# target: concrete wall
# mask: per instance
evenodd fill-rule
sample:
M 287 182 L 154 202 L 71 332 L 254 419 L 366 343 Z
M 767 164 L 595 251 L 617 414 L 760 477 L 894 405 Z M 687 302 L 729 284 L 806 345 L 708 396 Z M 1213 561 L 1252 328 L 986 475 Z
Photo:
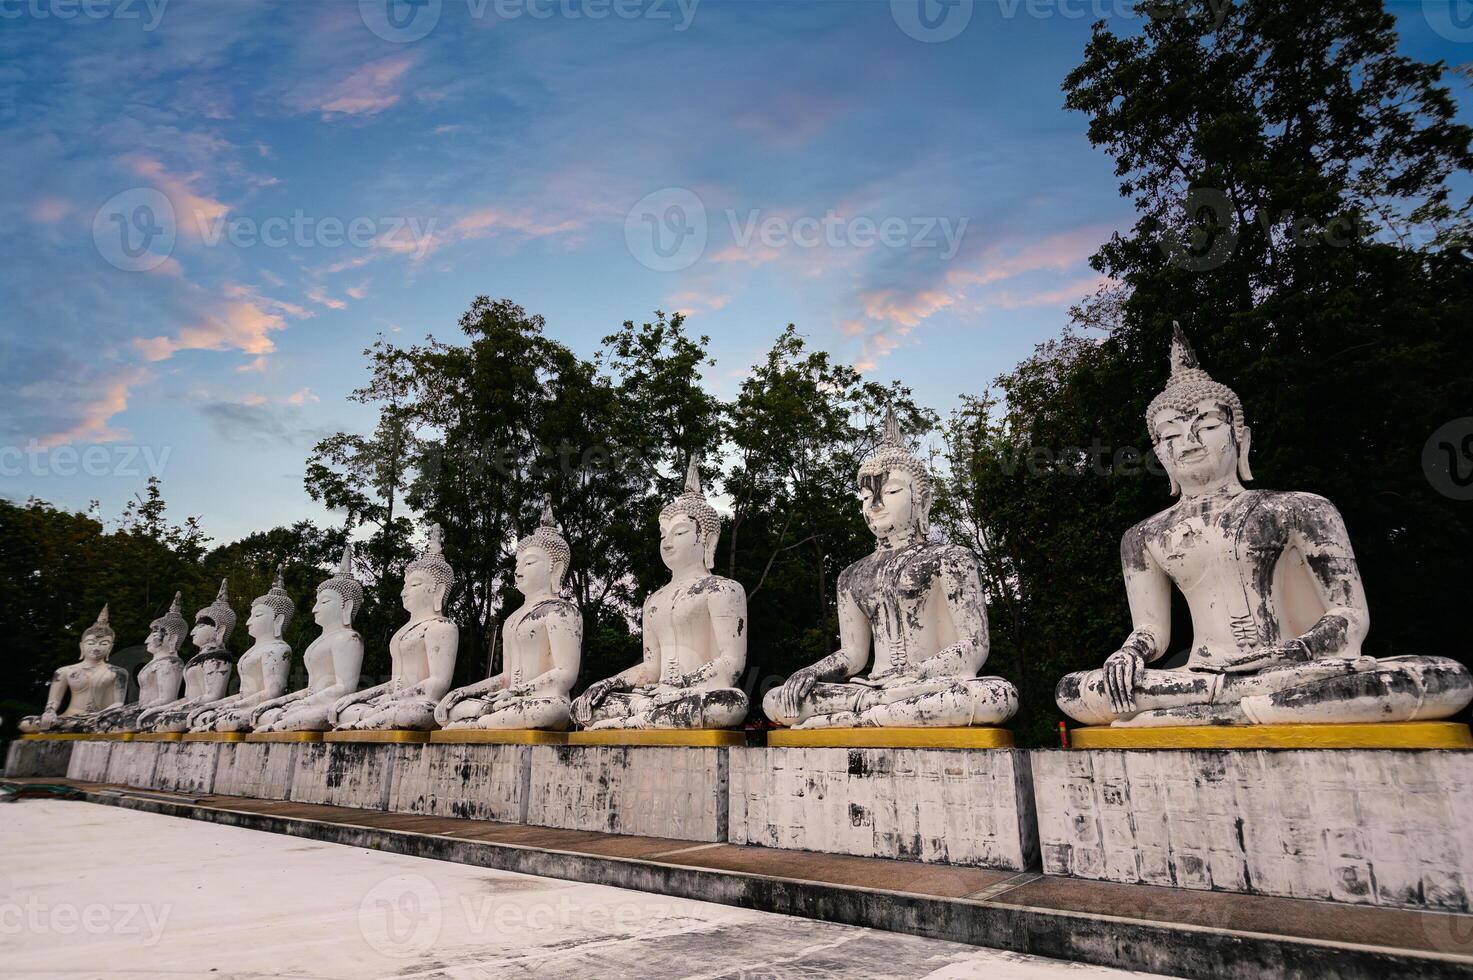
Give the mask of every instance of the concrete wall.
M 102 740 L 86 740 L 75 742 L 66 773 L 68 778 L 86 782 L 106 782 L 108 767 L 113 747 L 124 743 Z
M 68 740 L 25 740 L 17 739 L 8 744 L 6 755 L 5 774 L 10 777 L 30 777 L 63 776 L 67 774 L 70 758 L 75 742 Z
M 872 749 L 767 747 L 730 749 L 729 841 L 733 843 L 1025 871 L 1035 865 L 1038 856 L 1028 754 L 1017 750 Z
M 624 746 L 531 746 L 530 790 L 526 822 L 541 826 L 709 842 L 725 841 L 727 834 L 727 748 Z
M 1473 751 L 1315 750 L 1163 751 L 1034 751 L 1033 767 L 1044 873 L 1104 880 L 1458 912 L 1473 912 L 1469 891 L 1473 869 Z
M 218 754 L 213 791 L 216 794 L 264 799 L 285 800 L 289 794 L 296 762 L 297 751 L 301 743 L 237 743 L 223 743 L 226 747 Z
M 288 798 L 297 802 L 382 810 L 387 809 L 395 760 L 403 746 L 395 744 L 317 742 L 299 744 Z
M 447 743 L 431 745 L 407 744 L 401 747 L 394 764 L 388 807 L 390 811 L 515 823 L 526 822 L 531 766 L 530 745 L 492 745 Z

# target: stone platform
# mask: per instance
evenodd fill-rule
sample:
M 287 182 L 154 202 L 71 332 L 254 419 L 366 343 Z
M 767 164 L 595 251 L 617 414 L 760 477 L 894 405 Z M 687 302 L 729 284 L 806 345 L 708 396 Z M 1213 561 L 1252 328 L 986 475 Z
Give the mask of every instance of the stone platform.
M 531 770 L 525 822 L 540 826 L 609 833 L 644 835 L 705 842 L 725 841 L 727 836 L 728 748 L 683 746 L 571 744 L 563 746 L 537 745 L 530 747 Z
M 10 777 L 66 776 L 76 739 L 46 739 L 23 736 L 8 743 L 5 764 L 5 774 Z
M 1027 753 L 1009 749 L 998 750 L 907 748 L 731 748 L 728 838 L 732 843 L 1020 871 L 1034 868 L 1039 854 Z
M 1462 913 L 1473 911 L 1473 752 L 1428 750 L 1081 750 L 1032 752 L 1032 766 L 1044 873 L 1097 880 Z

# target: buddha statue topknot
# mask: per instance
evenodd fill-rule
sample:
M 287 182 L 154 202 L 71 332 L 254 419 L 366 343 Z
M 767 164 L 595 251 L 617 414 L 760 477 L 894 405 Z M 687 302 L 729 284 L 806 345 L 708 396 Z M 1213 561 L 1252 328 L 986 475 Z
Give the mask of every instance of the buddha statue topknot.
M 266 594 L 254 600 L 245 627 L 254 642 L 238 661 L 236 669 L 239 679 L 238 693 L 191 711 L 187 721 L 189 730 L 197 732 L 235 732 L 249 730 L 252 712 L 259 704 L 284 695 L 289 682 L 292 650 L 282 637 L 295 611 L 295 604 L 286 591 L 282 567 L 278 564 L 273 584 Z
M 1019 697 L 1013 684 L 998 676 L 977 676 L 989 653 L 988 626 L 977 561 L 969 549 L 930 541 L 929 515 L 933 497 L 932 477 L 923 461 L 907 448 L 893 410 L 887 410 L 882 436 L 875 452 L 858 468 L 857 481 L 864 519 L 876 539 L 876 551 L 843 570 L 838 580 L 839 650 L 795 674 L 764 697 L 764 711 L 776 723 L 797 728 L 872 727 L 932 728 L 1000 725 L 1016 712 Z M 873 665 L 868 675 L 862 675 L 873 650 Z
M 427 730 L 435 727 L 434 709 L 450 688 L 458 650 L 459 630 L 455 623 L 442 613 L 455 574 L 441 552 L 441 528 L 432 526 L 426 552 L 406 566 L 401 599 L 411 619 L 392 636 L 389 647 L 392 669 L 391 679 L 384 684 L 344 696 L 336 702 L 329 717 L 337 730 Z
M 525 598 L 523 605 L 509 616 L 502 627 L 503 671 L 489 679 L 449 692 L 436 707 L 435 718 L 443 728 L 564 730 L 568 727 L 571 707 L 570 694 L 578 676 L 581 658 L 582 617 L 576 605 L 559 594 L 572 557 L 570 547 L 558 530 L 549 499 L 545 499 L 538 529 L 518 542 L 516 549 L 515 585 Z
M 1445 657 L 1409 656 L 1375 659 L 1360 653 L 1370 625 L 1366 598 L 1345 524 L 1331 502 L 1311 493 L 1247 490 L 1251 436 L 1240 397 L 1203 371 L 1179 326 L 1171 347 L 1171 375 L 1165 390 L 1152 401 L 1145 417 L 1155 449 L 1180 500 L 1127 531 L 1121 543 L 1122 564 L 1134 631 L 1100 669 L 1067 675 L 1057 687 L 1058 706 L 1074 720 L 1090 725 L 1151 726 L 1393 722 L 1442 719 L 1459 712 L 1473 700 L 1473 680 L 1464 666 Z M 1181 589 L 1190 608 L 1193 636 L 1185 666 L 1173 670 L 1147 667 L 1167 655 L 1171 638 L 1171 586 Z
M 350 541 L 345 546 L 337 572 L 318 586 L 313 611 L 314 620 L 323 632 L 308 645 L 303 657 L 307 673 L 307 686 L 300 690 L 265 700 L 251 709 L 249 724 L 255 732 L 324 731 L 331 728 L 329 716 L 334 704 L 343 697 L 357 690 L 364 653 L 363 637 L 353 628 L 353 622 L 364 601 L 364 588 L 353 576 L 353 547 Z
M 105 710 L 98 715 L 97 730 L 111 732 L 123 732 L 136 730 L 141 712 L 179 699 L 184 676 L 184 663 L 177 653 L 188 632 L 188 624 L 182 615 L 182 594 L 176 591 L 167 614 L 152 621 L 145 646 L 152 659 L 138 673 L 139 698 L 134 702 Z
M 200 650 L 184 664 L 184 690 L 181 698 L 143 711 L 138 718 L 139 729 L 163 733 L 187 731 L 190 714 L 196 709 L 219 701 L 227 696 L 233 666 L 230 654 L 226 646 L 237 622 L 237 616 L 230 604 L 227 581 L 222 579 L 217 596 L 212 603 L 197 612 L 191 638 Z
M 711 573 L 721 523 L 719 515 L 707 501 L 701 488 L 698 456 L 691 457 L 684 491 L 659 514 L 662 559 L 671 572 L 671 582 L 652 594 L 642 608 L 644 660 L 617 675 L 591 684 L 572 706 L 573 719 L 584 728 L 688 729 L 736 727 L 744 722 L 750 702 L 738 686 L 746 661 L 746 594 L 740 583 Z
M 95 731 L 99 713 L 107 709 L 121 707 L 126 699 L 129 683 L 128 671 L 107 662 L 116 640 L 109 622 L 109 609 L 105 604 L 95 622 L 83 632 L 79 642 L 80 658 L 78 663 L 58 669 L 53 675 L 42 715 L 24 717 L 19 724 L 20 732 L 29 733 Z

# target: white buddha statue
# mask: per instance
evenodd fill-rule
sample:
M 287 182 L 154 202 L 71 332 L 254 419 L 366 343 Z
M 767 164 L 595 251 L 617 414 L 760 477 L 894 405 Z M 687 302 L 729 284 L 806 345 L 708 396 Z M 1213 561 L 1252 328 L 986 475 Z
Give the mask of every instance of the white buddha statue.
M 449 692 L 435 709 L 435 720 L 445 728 L 566 730 L 570 720 L 571 691 L 578 677 L 581 658 L 582 617 L 576 605 L 559 594 L 571 559 L 570 546 L 558 531 L 549 499 L 545 499 L 539 528 L 516 545 L 515 585 L 525 598 L 524 604 L 507 618 L 503 626 L 503 671 L 489 679 Z
M 116 638 L 109 624 L 108 606 L 104 605 L 94 624 L 88 627 L 80 637 L 80 662 L 55 670 L 42 715 L 24 717 L 19 724 L 20 731 L 27 733 L 94 731 L 99 711 L 123 706 L 129 686 L 129 672 L 108 662 Z
M 1172 346 L 1170 380 L 1145 413 L 1155 449 L 1180 500 L 1126 532 L 1120 550 L 1134 631 L 1100 669 L 1070 674 L 1057 685 L 1058 706 L 1075 720 L 1089 725 L 1146 726 L 1393 722 L 1442 719 L 1458 713 L 1473 700 L 1473 679 L 1461 663 L 1442 657 L 1409 656 L 1374 659 L 1360 653 L 1369 625 L 1367 602 L 1348 534 L 1339 512 L 1328 500 L 1310 493 L 1247 490 L 1251 436 L 1239 396 L 1206 374 L 1178 326 Z M 1170 650 L 1172 585 L 1184 592 L 1194 631 L 1186 665 L 1173 669 L 1148 668 Z
M 167 613 L 151 623 L 145 646 L 152 658 L 138 673 L 139 698 L 134 702 L 105 710 L 98 715 L 98 731 L 123 732 L 136 730 L 141 712 L 178 699 L 184 673 L 184 663 L 177 653 L 188 631 L 188 624 L 182 616 L 182 594 L 176 591 Z
M 188 730 L 198 732 L 233 732 L 248 730 L 251 713 L 258 705 L 284 694 L 289 684 L 292 649 L 283 639 L 283 634 L 295 611 L 295 604 L 285 590 L 282 566 L 278 565 L 273 585 L 266 594 L 253 601 L 246 625 L 247 632 L 255 641 L 237 662 L 238 693 L 193 710 L 188 717 Z
M 858 470 L 859 496 L 864 517 L 877 542 L 875 551 L 844 570 L 837 579 L 840 650 L 797 672 L 764 697 L 764 712 L 777 724 L 806 729 L 832 727 L 939 727 L 996 726 L 1008 720 L 1017 710 L 1018 696 L 1013 684 L 998 676 L 977 677 L 989 654 L 988 627 L 977 562 L 970 550 L 929 540 L 932 478 L 924 463 L 906 448 L 893 410 L 888 412 L 879 448 Z M 874 664 L 868 676 L 862 674 L 873 648 Z
M 450 689 L 460 637 L 457 625 L 443 614 L 444 603 L 455 575 L 441 553 L 441 530 L 434 525 L 426 552 L 406 567 L 401 599 L 411 618 L 390 640 L 391 678 L 387 683 L 345 696 L 336 702 L 329 717 L 337 730 L 427 730 L 435 727 L 434 707 Z
M 216 600 L 197 613 L 191 636 L 199 651 L 184 664 L 184 689 L 182 698 L 143 711 L 138 718 L 139 729 L 163 733 L 186 731 L 190 713 L 199 707 L 219 701 L 227 696 L 232 670 L 232 661 L 226 645 L 237 621 L 236 614 L 229 604 L 228 582 L 222 579 Z
M 256 732 L 323 731 L 332 727 L 328 717 L 334 704 L 341 698 L 357 690 L 364 653 L 363 637 L 353 628 L 354 618 L 363 605 L 364 590 L 352 573 L 353 547 L 350 541 L 345 547 L 337 573 L 318 586 L 313 616 L 323 632 L 308 645 L 303 658 L 307 673 L 307 687 L 258 704 L 251 712 L 250 727 Z
M 746 694 L 737 686 L 746 664 L 746 594 L 740 583 L 711 573 L 721 523 L 719 515 L 704 498 L 700 481 L 698 455 L 690 460 L 685 491 L 659 514 L 661 557 L 671 572 L 671 582 L 651 595 L 643 607 L 644 660 L 613 677 L 593 683 L 573 704 L 572 719 L 585 728 L 692 729 L 734 727 L 744 723 L 749 704 Z

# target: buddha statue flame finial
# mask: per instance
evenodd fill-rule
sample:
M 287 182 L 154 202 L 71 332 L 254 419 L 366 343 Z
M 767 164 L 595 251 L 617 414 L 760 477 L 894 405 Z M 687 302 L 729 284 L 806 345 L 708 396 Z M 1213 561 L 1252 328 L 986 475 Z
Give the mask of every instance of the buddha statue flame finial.
M 425 552 L 406 566 L 406 576 L 413 571 L 422 570 L 430 574 L 437 584 L 448 589 L 454 582 L 454 573 L 442 554 L 442 530 L 439 524 L 430 526 L 428 543 Z
M 886 408 L 886 412 L 880 438 L 873 454 L 863 462 L 858 471 L 860 479 L 899 469 L 910 474 L 916 492 L 929 498 L 932 488 L 932 477 L 925 463 L 907 448 L 894 407 L 891 403 Z
M 721 521 L 719 513 L 708 502 L 703 491 L 700 474 L 701 453 L 695 452 L 691 457 L 687 468 L 684 491 L 661 510 L 660 517 L 665 520 L 682 513 L 695 521 L 704 540 L 713 544 L 720 530 Z
M 86 629 L 82 635 L 84 639 L 90 636 L 99 636 L 107 638 L 114 638 L 114 632 L 109 625 L 109 604 L 104 604 L 94 623 Z
M 557 585 L 560 588 L 571 561 L 571 550 L 569 544 L 559 531 L 552 507 L 551 494 L 545 494 L 538 528 L 532 534 L 525 537 L 517 543 L 516 552 L 519 556 L 525 549 L 536 546 L 542 549 L 559 569 Z
M 1173 320 L 1173 337 L 1170 348 L 1170 375 L 1166 386 L 1149 404 L 1145 415 L 1153 445 L 1160 441 L 1154 420 L 1161 410 L 1187 411 L 1206 398 L 1216 398 L 1229 410 L 1238 451 L 1238 473 L 1243 482 L 1252 481 L 1248 450 L 1250 433 L 1241 399 L 1231 388 L 1217 381 L 1203 368 L 1179 323 Z M 1173 492 L 1178 492 L 1173 480 Z
M 222 578 L 216 599 L 208 606 L 195 613 L 197 622 L 203 616 L 222 629 L 218 640 L 222 647 L 226 644 L 237 622 L 236 613 L 229 604 L 228 579 Z
M 339 564 L 333 576 L 319 584 L 317 591 L 331 590 L 337 593 L 349 607 L 349 617 L 350 621 L 362 606 L 365 597 L 363 586 L 353 577 L 353 545 L 351 540 L 345 543 Z
M 254 600 L 252 606 L 259 604 L 265 605 L 282 618 L 282 630 L 289 624 L 295 611 L 295 604 L 286 591 L 285 587 L 282 564 L 278 564 L 273 585 L 266 594 Z

